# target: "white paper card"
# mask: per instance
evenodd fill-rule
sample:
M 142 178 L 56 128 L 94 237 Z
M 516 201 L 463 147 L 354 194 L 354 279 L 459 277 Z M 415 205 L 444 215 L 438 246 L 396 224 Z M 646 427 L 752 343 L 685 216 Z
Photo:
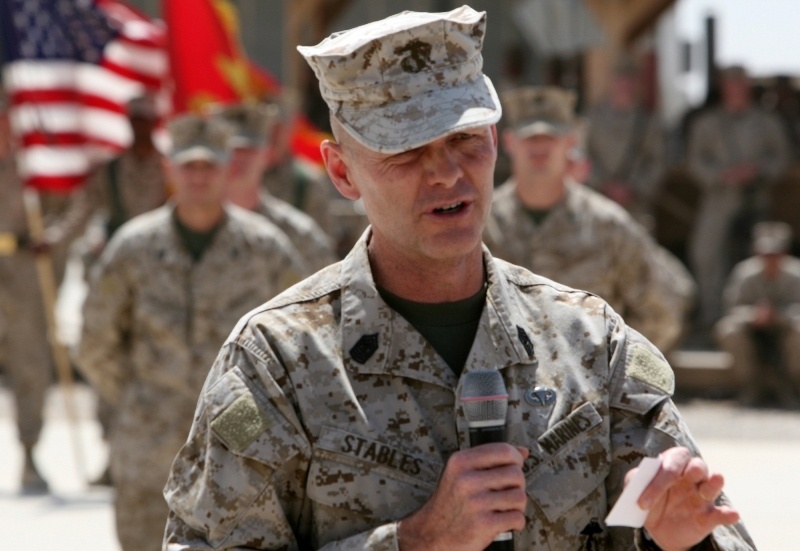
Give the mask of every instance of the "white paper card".
M 661 463 L 661 457 L 651 458 L 646 457 L 641 460 L 636 473 L 625 487 L 619 498 L 605 520 L 606 526 L 625 526 L 639 528 L 643 526 L 647 516 L 647 511 L 640 508 L 637 504 L 639 498 L 659 470 Z

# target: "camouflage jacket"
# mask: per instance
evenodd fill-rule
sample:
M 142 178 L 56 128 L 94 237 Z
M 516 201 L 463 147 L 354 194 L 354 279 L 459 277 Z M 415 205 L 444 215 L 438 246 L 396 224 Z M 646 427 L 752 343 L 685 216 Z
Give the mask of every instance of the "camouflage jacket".
M 119 238 L 114 238 L 91 277 L 89 291 L 84 307 L 84 324 L 79 354 L 80 364 L 106 398 L 115 402 L 125 390 L 126 382 L 144 383 L 164 390 L 197 396 L 207 371 L 226 335 L 244 313 L 274 296 L 309 271 L 297 262 L 297 254 L 285 236 L 259 217 L 236 207 L 226 207 L 226 220 L 201 260 L 194 264 L 174 227 L 173 206 L 169 205 L 137 217 L 121 229 Z
M 264 216 L 277 226 L 287 235 L 294 246 L 301 254 L 305 262 L 312 271 L 316 271 L 338 260 L 333 250 L 333 245 L 320 226 L 311 217 L 282 200 L 263 193 L 256 211 Z
M 761 178 L 774 179 L 789 167 L 790 153 L 788 138 L 779 118 L 772 113 L 756 108 L 751 109 L 744 113 L 735 115 L 727 113 L 721 107 L 700 115 L 690 129 L 688 143 L 688 165 L 690 170 L 707 192 L 720 188 L 721 182 L 720 177 L 723 171 L 739 163 L 754 163 L 759 169 Z M 740 192 L 741 188 L 734 188 L 734 192 Z
M 83 329 L 76 360 L 80 369 L 95 389 L 120 411 L 114 437 L 122 446 L 116 452 L 147 456 L 154 465 L 160 463 L 158 474 L 162 486 L 172 459 L 187 433 L 193 411 L 204 380 L 225 337 L 241 316 L 299 280 L 308 270 L 296 264 L 298 256 L 285 236 L 259 216 L 235 207 L 226 208 L 226 219 L 200 261 L 194 264 L 174 226 L 172 205 L 168 205 L 133 219 L 115 234 L 92 272 L 83 312 Z M 155 440 L 152 446 L 142 445 L 143 438 Z
M 73 194 L 73 199 L 69 207 L 49 231 L 57 236 L 64 235 L 72 238 L 82 233 L 93 214 L 100 214 L 107 223 L 111 217 L 114 223 L 118 224 L 163 205 L 167 199 L 168 189 L 162 165 L 164 159 L 157 152 L 144 158 L 140 158 L 129 149 L 114 160 L 97 168 L 84 185 Z M 116 199 L 112 190 L 112 169 L 117 191 Z
M 382 301 L 370 274 L 366 233 L 348 256 L 244 317 L 225 343 L 202 392 L 188 442 L 175 461 L 165 492 L 171 511 L 165 536 L 165 549 L 364 549 L 397 551 L 396 521 L 419 509 L 431 495 L 449 455 L 469 445 L 468 426 L 457 400 L 462 382 L 416 330 Z M 524 467 L 529 497 L 526 528 L 515 536 L 517 549 L 577 550 L 587 543 L 581 531 L 594 522 L 602 526 L 594 542 L 602 549 L 633 549 L 634 530 L 603 527 L 602 522 L 622 488 L 624 474 L 640 461 L 678 443 L 696 449 L 669 396 L 673 387 L 673 373 L 660 353 L 596 296 L 568 288 L 497 259 L 484 250 L 488 287 L 485 309 L 464 370 L 501 369 L 509 394 L 508 441 L 531 451 Z M 724 549 L 750 549 L 743 527 L 717 529 L 715 536 Z
M 620 206 L 596 192 L 574 182 L 567 182 L 564 200 L 550 212 L 540 224 L 536 224 L 526 212 L 517 196 L 514 182 L 510 181 L 496 189 L 491 215 L 484 235 L 485 241 L 494 255 L 575 288 L 583 289 L 601 296 L 632 326 L 640 331 L 662 350 L 669 350 L 679 337 L 685 316 L 694 296 L 694 283 L 686 270 L 681 270 L 679 261 L 668 259 L 668 254 Z
M 666 168 L 664 137 L 655 117 L 638 108 L 627 111 L 622 111 L 604 103 L 591 110 L 588 115 L 589 125 L 587 140 L 587 151 L 592 164 L 589 186 L 600 189 L 607 181 L 621 181 L 631 186 L 636 195 L 635 199 L 648 207 L 657 194 L 658 186 Z

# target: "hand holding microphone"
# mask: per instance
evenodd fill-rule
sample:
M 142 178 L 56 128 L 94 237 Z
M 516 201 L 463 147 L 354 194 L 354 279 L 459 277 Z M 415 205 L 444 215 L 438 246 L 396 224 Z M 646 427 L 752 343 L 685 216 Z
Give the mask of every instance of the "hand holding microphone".
M 419 510 L 399 523 L 398 532 L 401 551 L 412 551 L 418 549 L 457 549 L 467 551 L 496 551 L 513 549 L 511 530 L 522 530 L 526 524 L 524 514 L 527 498 L 522 467 L 528 451 L 503 443 L 507 396 L 500 372 L 491 371 L 466 373 L 461 400 L 470 428 L 470 449 L 458 451 L 449 458 L 437 488 L 427 503 Z
M 469 426 L 470 447 L 474 448 L 484 444 L 506 442 L 506 418 L 508 403 L 508 396 L 502 376 L 499 371 L 474 371 L 466 374 L 460 400 Z M 513 551 L 513 535 L 510 531 L 500 533 L 486 549 L 492 551 Z

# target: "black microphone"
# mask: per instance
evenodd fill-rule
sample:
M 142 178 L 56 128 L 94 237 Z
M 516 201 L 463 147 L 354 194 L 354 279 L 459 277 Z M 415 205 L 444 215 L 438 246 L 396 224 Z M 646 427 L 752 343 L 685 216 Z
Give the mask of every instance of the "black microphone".
M 505 442 L 506 436 L 505 426 L 508 401 L 508 394 L 500 372 L 492 370 L 481 370 L 465 373 L 460 401 L 469 427 L 470 447 L 475 447 L 486 443 Z M 513 551 L 514 547 L 512 532 L 503 532 L 495 537 L 494 541 L 486 549 L 490 551 Z

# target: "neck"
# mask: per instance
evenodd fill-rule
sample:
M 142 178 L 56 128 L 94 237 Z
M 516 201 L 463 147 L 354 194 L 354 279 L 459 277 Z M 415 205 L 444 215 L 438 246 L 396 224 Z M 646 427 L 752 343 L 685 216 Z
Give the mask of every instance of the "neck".
M 373 246 L 374 238 L 368 248 L 371 269 L 376 283 L 391 293 L 407 300 L 426 303 L 435 303 L 452 302 L 468 298 L 479 292 L 484 282 L 484 272 L 482 250 L 480 245 L 476 250 L 465 257 L 455 260 L 413 259 L 384 254 Z
M 136 156 L 141 158 L 146 157 L 154 153 L 156 150 L 155 146 L 152 141 L 140 141 L 132 143 L 131 150 Z
M 517 196 L 521 202 L 526 208 L 534 210 L 547 210 L 555 206 L 561 202 L 565 195 L 565 175 L 560 175 L 556 177 L 547 176 L 543 177 L 525 178 L 516 181 L 516 192 Z
M 232 203 L 242 208 L 249 210 L 256 210 L 259 206 L 261 197 L 261 193 L 258 185 L 241 185 L 237 182 L 230 182 L 228 189 L 227 198 Z
M 176 207 L 175 213 L 178 219 L 183 225 L 192 230 L 198 232 L 204 232 L 213 229 L 222 219 L 224 214 L 224 210 L 221 204 L 205 205 L 192 205 L 179 203 Z

